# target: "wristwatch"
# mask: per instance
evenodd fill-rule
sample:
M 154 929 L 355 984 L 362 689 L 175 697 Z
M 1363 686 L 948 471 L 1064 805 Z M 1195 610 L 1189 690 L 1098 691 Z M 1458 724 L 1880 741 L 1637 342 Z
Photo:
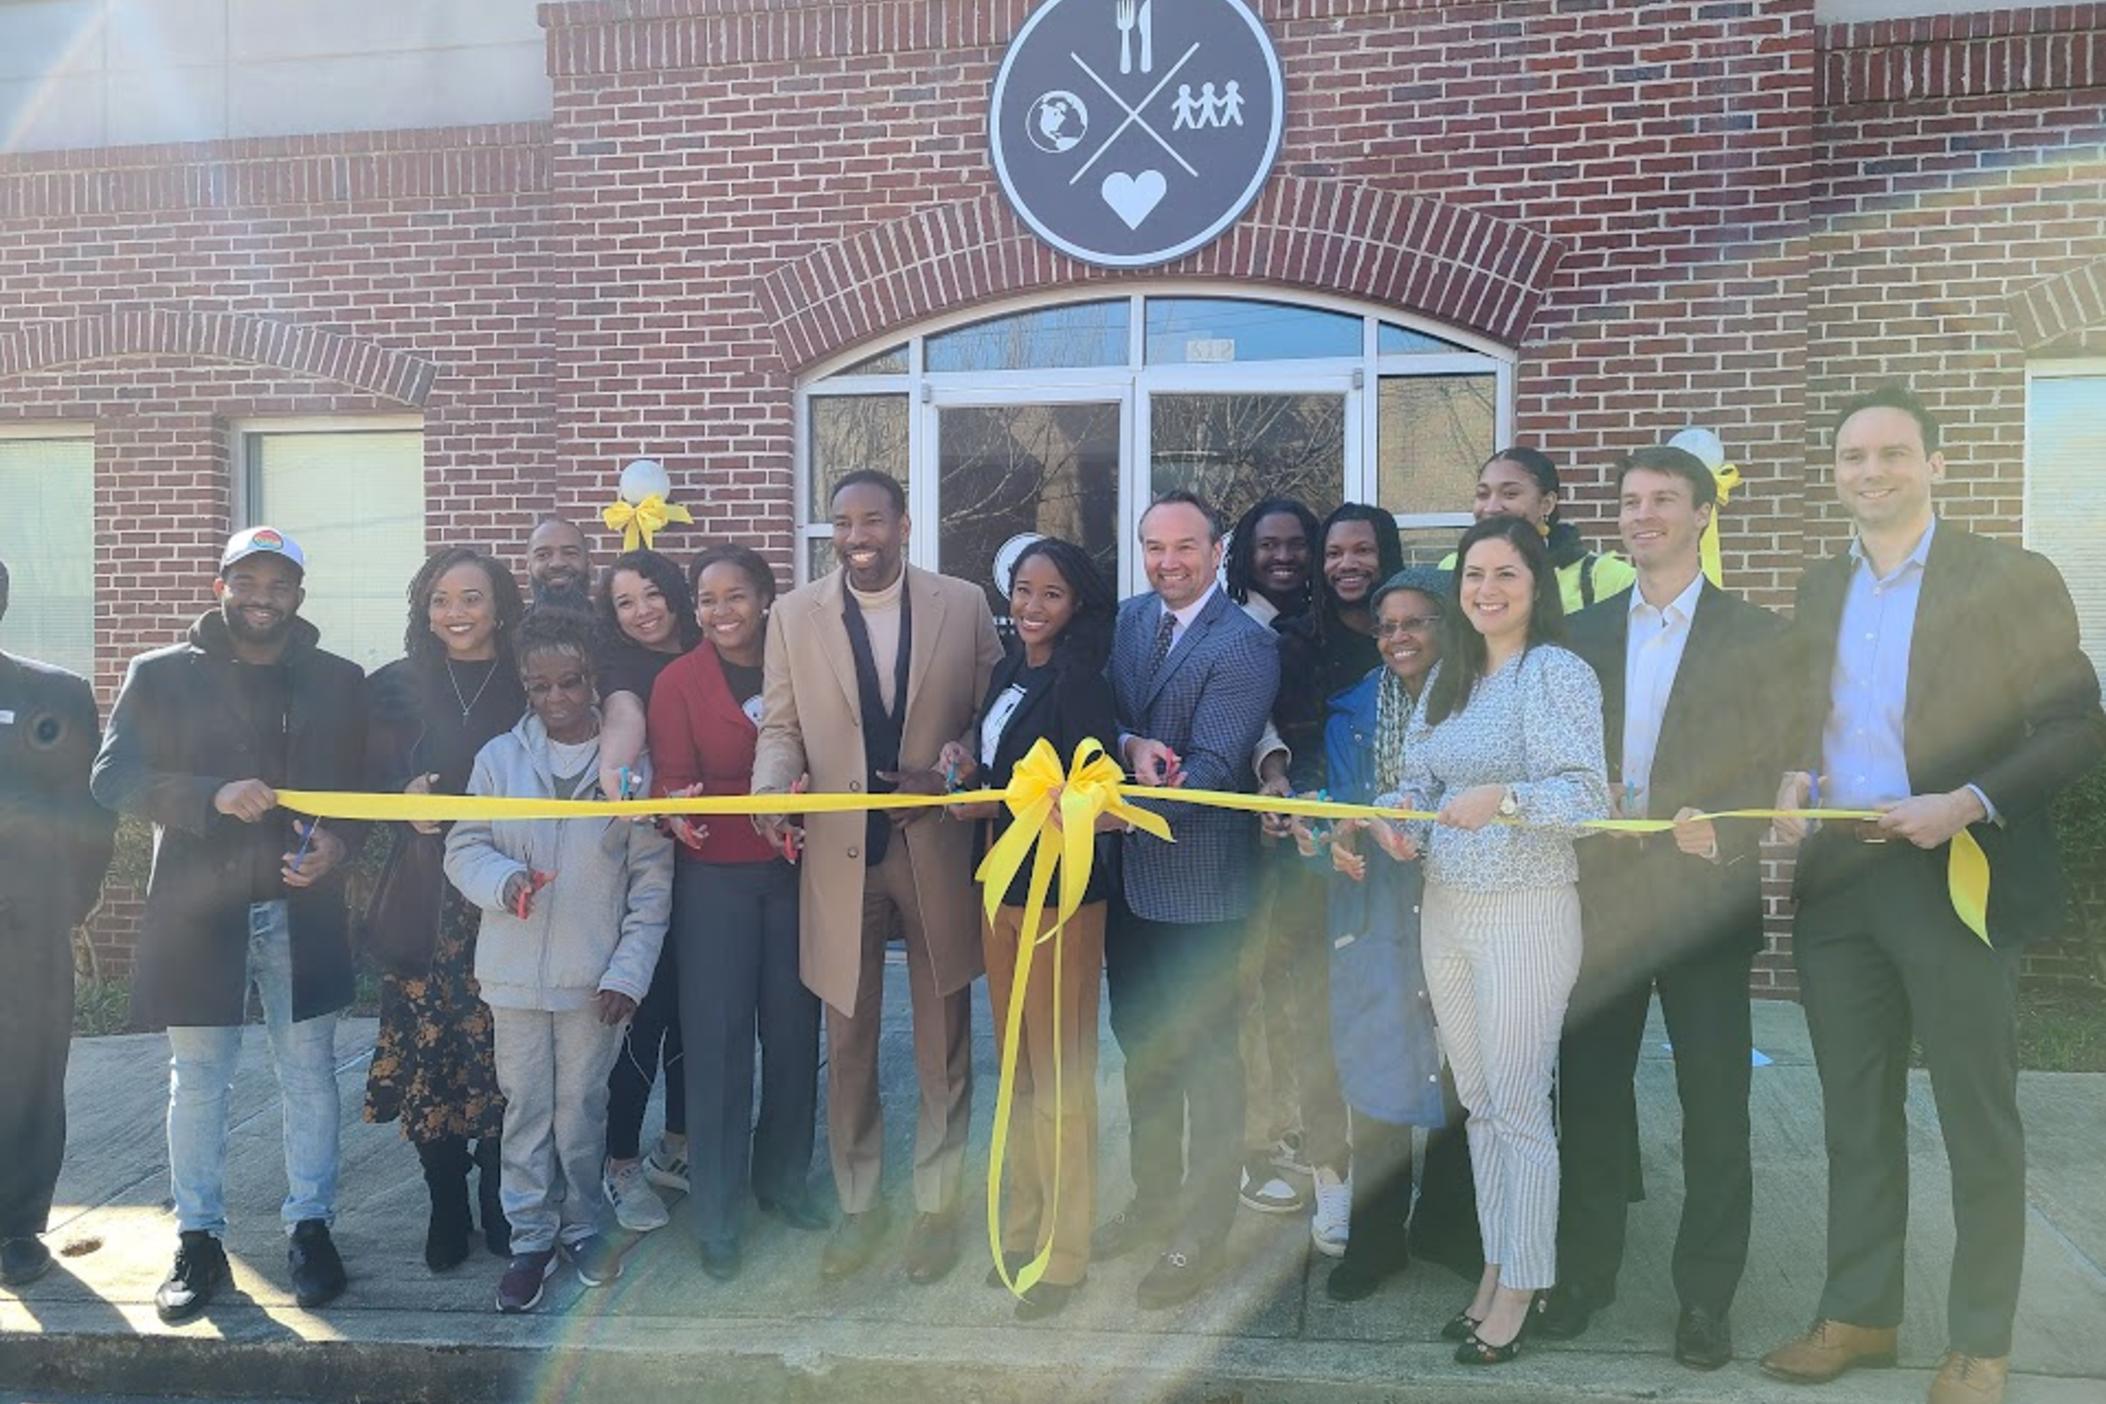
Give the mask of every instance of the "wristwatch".
M 1499 817 L 1510 819 L 1517 817 L 1518 813 L 1518 805 L 1512 787 L 1507 785 L 1503 790 L 1498 809 Z

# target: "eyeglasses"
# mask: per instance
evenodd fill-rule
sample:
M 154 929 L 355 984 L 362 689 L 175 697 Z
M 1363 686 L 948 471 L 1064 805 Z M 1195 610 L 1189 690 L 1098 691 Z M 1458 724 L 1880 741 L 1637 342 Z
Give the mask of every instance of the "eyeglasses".
M 1407 633 L 1421 633 L 1437 627 L 1441 620 L 1441 615 L 1431 615 L 1406 617 L 1400 620 L 1378 622 L 1375 629 L 1376 638 L 1386 640 Z

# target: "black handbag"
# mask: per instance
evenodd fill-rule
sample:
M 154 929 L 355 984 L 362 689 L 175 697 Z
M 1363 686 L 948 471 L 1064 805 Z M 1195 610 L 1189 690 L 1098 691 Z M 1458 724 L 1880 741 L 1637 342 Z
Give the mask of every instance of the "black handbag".
M 392 846 L 366 910 L 362 936 L 363 949 L 383 972 L 402 978 L 423 978 L 430 973 L 442 911 L 446 880 L 443 870 L 445 841 L 442 835 L 425 835 L 405 827 Z

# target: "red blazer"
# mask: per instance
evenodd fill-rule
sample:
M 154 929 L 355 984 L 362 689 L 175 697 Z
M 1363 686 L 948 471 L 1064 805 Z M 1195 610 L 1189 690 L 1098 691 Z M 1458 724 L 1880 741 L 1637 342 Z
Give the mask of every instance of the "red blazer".
M 741 795 L 749 793 L 758 731 L 731 693 L 714 646 L 704 642 L 667 666 L 652 687 L 648 711 L 648 743 L 653 769 L 653 793 L 662 796 L 700 782 L 704 795 Z M 681 859 L 723 864 L 765 862 L 779 856 L 754 831 L 744 816 L 718 816 L 700 819 L 709 832 L 699 852 L 676 844 Z

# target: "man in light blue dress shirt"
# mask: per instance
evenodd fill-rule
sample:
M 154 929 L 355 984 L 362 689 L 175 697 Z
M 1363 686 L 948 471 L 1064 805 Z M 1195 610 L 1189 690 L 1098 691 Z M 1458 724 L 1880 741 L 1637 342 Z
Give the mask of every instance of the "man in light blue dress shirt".
M 2063 910 L 2049 800 L 2106 753 L 2097 674 L 2079 649 L 2077 621 L 2064 580 L 2045 558 L 1937 520 L 1931 491 L 1946 475 L 1936 420 L 1909 390 L 1891 385 L 1850 402 L 1836 421 L 1835 486 L 1857 532 L 1850 551 L 1810 568 L 1799 584 L 1787 677 L 1796 690 L 1785 741 L 1800 768 L 1784 776 L 1778 803 L 1880 810 L 1878 820 L 1830 822 L 1807 837 L 1797 862 L 1794 954 L 1823 1090 L 1829 1172 L 1827 1278 L 1812 1328 L 1762 1359 L 1768 1374 L 1802 1383 L 1824 1382 L 1855 1366 L 1893 1362 L 1903 1308 L 1907 1179 L 1905 1098 L 1911 1037 L 1922 1044 L 1950 1166 L 1956 1242 L 1949 1289 L 1946 1352 L 1930 1392 L 1931 1404 L 1996 1404 L 2007 1374 L 2025 1236 L 2025 1142 L 2018 1110 L 2015 995 L 2019 947 L 2058 930 Z M 1951 840 L 1967 829 L 1991 868 L 1985 940 L 1955 914 L 1946 879 Z M 1780 820 L 1780 838 L 1805 837 L 1806 825 Z

